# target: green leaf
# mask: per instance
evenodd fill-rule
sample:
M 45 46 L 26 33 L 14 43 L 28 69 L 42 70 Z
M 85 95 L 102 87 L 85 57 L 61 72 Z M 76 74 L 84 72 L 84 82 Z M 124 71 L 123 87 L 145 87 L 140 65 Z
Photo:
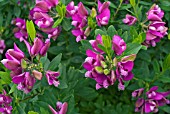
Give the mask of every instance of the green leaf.
M 49 114 L 49 112 L 45 109 L 41 107 L 40 106 L 40 110 L 41 114 Z
M 107 35 L 107 33 L 100 29 L 96 29 L 95 32 L 95 36 L 99 35 L 97 34 L 103 35 Z
M 113 37 L 114 35 L 118 35 L 118 33 L 114 27 L 113 25 L 110 25 L 108 28 L 107 32 L 110 37 Z
M 68 87 L 67 83 L 63 80 L 59 80 L 60 82 L 59 86 L 58 87 L 59 89 L 63 89 L 68 88 Z
M 56 8 L 56 10 L 59 16 L 62 17 L 64 16 L 62 16 L 63 14 L 62 7 L 59 5 L 57 5 Z
M 170 32 L 168 35 L 168 39 L 170 40 Z
M 55 28 L 62 22 L 63 18 L 58 18 L 53 25 L 52 28 Z
M 36 32 L 33 21 L 32 20 L 30 21 L 27 20 L 26 25 L 27 32 L 31 39 L 31 41 L 34 41 L 34 39 L 36 36 Z
M 1 17 L 0 15 L 0 31 L 1 33 L 1 28 L 3 24 L 3 16 L 1 12 L 0 13 Z
M 52 71 L 56 69 L 58 66 L 61 60 L 62 56 L 61 52 L 60 54 L 55 57 L 50 63 L 48 67 L 48 70 L 52 70 Z
M 170 54 L 168 54 L 163 63 L 163 71 L 164 71 L 170 67 Z
M 160 67 L 159 63 L 155 58 L 153 61 L 153 66 L 155 73 L 160 73 Z
M 40 114 L 38 112 L 30 111 L 29 110 L 28 114 Z M 46 114 L 47 114 L 47 113 L 46 112 Z
M 139 43 L 140 44 L 144 42 L 146 38 L 146 33 L 143 32 L 139 34 L 137 38 L 133 39 L 133 42 L 131 43 Z
M 130 34 L 133 39 L 138 37 L 138 34 L 135 27 L 133 26 L 131 26 L 130 29 Z
M 4 72 L 0 71 L 1 83 L 4 84 L 10 84 L 11 83 L 11 79 L 10 74 L 9 72 Z
M 19 7 L 17 6 L 15 6 L 14 9 L 14 13 L 16 17 L 19 17 L 21 13 L 21 11 Z
M 17 91 L 17 85 L 15 84 L 13 84 L 8 94 L 10 94 L 14 92 L 16 89 Z
M 64 18 L 62 23 L 62 27 L 63 27 L 65 31 L 68 31 L 72 28 L 70 20 L 66 18 Z
M 130 0 L 130 3 L 134 8 L 135 6 L 136 5 L 135 0 Z
M 133 54 L 137 54 L 142 47 L 142 45 L 135 43 L 129 43 L 128 42 L 127 47 L 124 53 L 122 54 L 125 56 Z

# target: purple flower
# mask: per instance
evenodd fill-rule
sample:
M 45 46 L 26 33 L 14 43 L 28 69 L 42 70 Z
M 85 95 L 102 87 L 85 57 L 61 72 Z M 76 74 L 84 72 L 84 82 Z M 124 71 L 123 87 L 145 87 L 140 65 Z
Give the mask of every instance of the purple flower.
M 137 20 L 137 18 L 128 14 L 126 14 L 126 18 L 124 19 L 123 20 L 124 23 L 130 26 L 131 25 L 135 24 Z
M 12 98 L 11 97 L 7 95 L 5 90 L 4 89 L 2 94 L 0 94 L 0 112 L 3 114 L 12 114 L 12 106 L 10 106 L 11 101 L 12 103 Z
M 155 112 L 158 112 L 158 107 L 161 106 L 165 105 L 166 104 L 170 104 L 170 100 L 166 99 L 165 97 L 169 95 L 170 93 L 170 91 L 164 92 L 157 92 L 158 88 L 158 86 L 154 86 L 147 92 L 146 93 L 146 99 L 140 98 L 139 97 L 137 101 L 136 102 L 136 106 L 135 104 L 136 109 L 134 110 L 137 112 L 141 112 L 139 111 L 147 113 Z M 136 93 L 138 90 L 138 93 L 140 89 L 136 90 Z M 141 88 L 142 90 L 143 92 L 143 88 Z
M 67 10 L 66 15 L 68 17 L 70 17 L 77 13 L 78 9 L 78 7 L 76 6 L 74 6 L 74 1 L 71 1 L 66 7 L 66 12 Z
M 162 19 L 164 15 L 163 9 L 162 11 L 161 9 L 158 5 L 154 4 L 147 13 L 147 16 L 148 20 L 153 21 L 162 21 Z
M 31 91 L 33 87 L 35 82 L 36 82 L 35 78 L 32 76 L 31 76 L 29 72 L 24 72 L 23 74 L 16 76 L 14 76 L 12 80 L 13 80 L 14 83 L 18 84 L 17 88 L 19 89 L 17 90 L 21 90 L 25 92 L 23 93 L 27 93 L 26 94 L 30 92 Z
M 110 2 L 104 2 L 103 4 L 99 1 L 101 0 L 98 0 L 98 11 L 99 15 L 96 16 L 96 18 L 98 26 L 105 25 L 107 25 L 109 21 L 110 17 L 110 12 L 109 8 Z
M 104 53 L 103 50 L 102 50 L 98 47 L 99 43 L 101 45 L 103 45 L 102 38 L 102 37 L 99 33 L 96 38 L 96 40 L 91 40 L 89 41 L 95 51 L 100 52 L 102 55 Z
M 114 35 L 112 39 L 112 45 L 113 43 L 112 48 L 114 50 L 117 55 L 121 55 L 126 49 L 126 44 L 123 39 L 119 36 L 118 35 Z
M 146 39 L 145 43 L 148 45 L 150 45 L 150 43 L 153 47 L 156 46 L 156 42 L 159 42 L 167 33 L 168 28 L 166 27 L 165 26 L 166 23 L 164 22 L 155 21 L 153 22 L 149 25 L 148 30 L 146 33 Z
M 42 28 L 41 30 L 44 32 L 48 34 L 48 38 L 51 39 L 51 38 L 55 41 L 59 35 L 61 31 L 61 27 L 58 27 L 54 28 L 51 27 L 47 28 Z
M 139 97 L 142 93 L 143 95 L 144 88 L 141 88 L 136 90 L 132 93 L 132 97 Z
M 67 102 L 61 103 L 63 102 L 57 102 L 56 105 L 56 110 L 54 109 L 49 105 L 48 105 L 52 113 L 53 114 L 66 114 L 67 112 L 68 105 Z
M 29 18 L 34 21 L 35 24 L 40 28 L 47 28 L 53 25 L 53 18 L 48 15 L 47 13 L 39 12 L 35 11 L 35 9 L 33 9 L 30 11 L 30 15 Z
M 78 29 L 74 29 L 71 31 L 74 36 L 76 36 L 76 42 L 78 42 L 82 40 L 83 38 L 85 40 L 87 38 L 85 34 L 84 35 L 84 30 L 82 29 L 76 28 Z
M 72 25 L 76 27 L 76 28 L 80 28 L 80 29 L 86 26 L 87 24 L 87 20 L 88 12 L 85 8 L 83 4 L 80 2 L 78 5 L 77 11 L 73 16 L 72 14 L 72 18 L 73 22 L 72 20 Z
M 6 46 L 4 40 L 0 40 L 0 54 L 3 54 L 3 52 Z
M 12 24 L 16 24 L 14 25 L 18 26 L 13 29 L 14 35 L 14 36 L 20 40 L 20 42 L 24 40 L 27 40 L 28 36 L 26 28 L 26 24 L 25 20 L 24 20 L 20 18 L 17 18 L 12 20 Z
M 61 74 L 58 72 L 56 72 L 48 70 L 47 72 L 46 70 L 46 77 L 49 85 L 54 85 L 55 87 L 59 87 L 58 86 L 60 83 L 58 79 L 56 78 Z
M 34 11 L 43 12 L 48 12 L 51 8 L 50 4 L 46 1 L 45 0 L 41 0 L 40 2 L 40 0 L 36 0 L 36 4 L 34 8 Z
M 21 68 L 21 59 L 25 58 L 24 57 L 24 53 L 18 48 L 16 44 L 14 44 L 14 49 L 11 49 L 7 50 L 6 55 L 5 53 L 6 59 L 4 59 L 1 61 L 7 69 L 12 70 L 17 70 L 20 66 Z
M 35 37 L 34 42 L 32 46 L 28 43 L 30 42 L 24 41 L 27 47 L 28 51 L 31 56 L 35 56 L 38 55 L 43 46 L 43 42 L 40 38 L 36 38 Z

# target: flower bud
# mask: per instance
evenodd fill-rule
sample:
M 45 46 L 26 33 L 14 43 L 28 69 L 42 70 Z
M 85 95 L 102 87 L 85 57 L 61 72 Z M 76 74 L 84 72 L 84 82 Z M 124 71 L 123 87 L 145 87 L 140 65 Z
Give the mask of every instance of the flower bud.
M 87 27 L 85 30 L 84 34 L 86 35 L 84 36 L 89 36 L 89 35 L 91 31 L 90 27 Z
M 96 9 L 94 8 L 92 8 L 90 16 L 93 18 L 95 18 L 97 14 Z
M 100 61 L 101 65 L 103 68 L 107 68 L 107 64 L 103 61 Z
M 42 78 L 42 73 L 36 70 L 33 70 L 32 73 L 35 78 L 39 80 L 43 79 Z
M 100 66 L 96 66 L 95 69 L 97 73 L 102 74 L 103 72 L 103 68 Z
M 110 70 L 106 69 L 104 69 L 104 74 L 106 75 L 110 74 Z
M 24 69 L 28 68 L 27 67 L 27 63 L 23 58 L 21 61 L 21 67 Z

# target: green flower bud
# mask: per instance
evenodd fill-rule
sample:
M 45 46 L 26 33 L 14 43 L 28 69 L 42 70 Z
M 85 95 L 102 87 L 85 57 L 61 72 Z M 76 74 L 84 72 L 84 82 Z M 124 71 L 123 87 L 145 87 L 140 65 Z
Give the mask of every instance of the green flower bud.
M 96 66 L 95 69 L 97 73 L 102 74 L 103 72 L 103 68 L 100 66 Z
M 106 69 L 104 69 L 104 74 L 106 75 L 110 74 L 110 70 Z
M 21 61 L 21 67 L 24 69 L 28 68 L 27 67 L 27 63 L 23 58 Z
M 103 61 L 101 61 L 101 65 L 103 68 L 107 68 L 107 64 Z
M 97 14 L 96 9 L 94 8 L 92 8 L 90 16 L 93 18 L 95 18 Z

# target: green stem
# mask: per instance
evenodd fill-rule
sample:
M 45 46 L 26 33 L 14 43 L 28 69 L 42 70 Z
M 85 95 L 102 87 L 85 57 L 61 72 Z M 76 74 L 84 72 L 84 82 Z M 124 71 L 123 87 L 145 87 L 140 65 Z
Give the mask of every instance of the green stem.
M 114 20 L 117 14 L 120 9 L 121 6 L 123 2 L 123 0 L 122 0 L 119 5 L 112 19 L 113 20 Z

